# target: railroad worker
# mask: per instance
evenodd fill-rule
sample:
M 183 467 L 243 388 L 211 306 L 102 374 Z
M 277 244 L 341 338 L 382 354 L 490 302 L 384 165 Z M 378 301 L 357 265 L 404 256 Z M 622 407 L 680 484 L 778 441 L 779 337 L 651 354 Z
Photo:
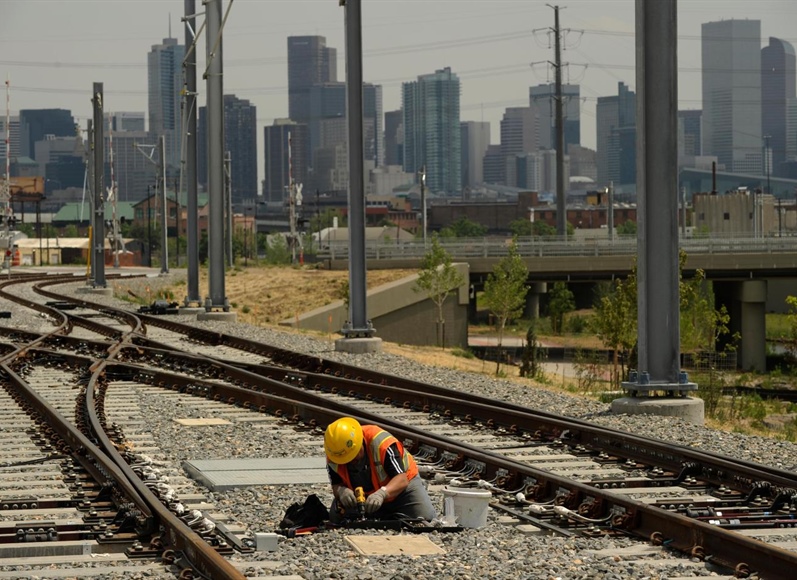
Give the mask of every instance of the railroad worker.
M 334 524 L 343 519 L 337 508 L 341 507 L 346 516 L 357 517 L 362 508 L 358 503 L 355 490 L 361 486 L 365 494 L 364 513 L 370 517 L 388 519 L 403 516 L 414 519 L 419 518 L 430 521 L 436 517 L 436 512 L 418 473 L 416 462 L 412 456 L 394 436 L 376 425 L 362 425 L 353 418 L 343 417 L 330 424 L 325 433 L 324 444 L 327 461 L 327 468 L 334 497 L 330 510 L 330 519 Z

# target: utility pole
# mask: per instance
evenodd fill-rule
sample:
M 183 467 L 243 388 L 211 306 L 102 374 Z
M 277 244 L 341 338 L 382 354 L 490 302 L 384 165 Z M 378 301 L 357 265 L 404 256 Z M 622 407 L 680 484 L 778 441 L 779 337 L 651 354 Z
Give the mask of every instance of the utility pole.
M 119 254 L 123 246 L 121 242 L 118 219 L 117 188 L 114 177 L 113 138 L 112 116 L 109 114 L 109 154 L 110 176 L 110 183 L 107 192 L 107 200 L 111 202 L 112 206 L 112 220 L 111 224 L 112 232 L 111 231 L 112 241 L 111 248 L 113 255 L 113 267 L 118 269 L 120 265 L 119 260 Z
M 11 197 L 10 192 L 10 81 L 8 77 L 5 82 L 6 91 L 5 142 L 5 178 L 0 196 L 0 204 L 2 204 L 2 217 L 3 217 L 6 246 L 4 250 L 3 268 L 6 269 L 10 278 L 11 254 L 12 248 L 9 229 L 10 207 L 10 201 Z
M 166 191 L 167 187 L 166 172 L 166 140 L 165 135 L 160 135 L 160 162 L 162 191 L 161 192 L 161 223 L 162 231 L 161 242 L 162 246 L 161 253 L 161 269 L 160 274 L 169 274 L 168 257 L 168 217 L 167 196 Z
M 106 288 L 104 256 L 105 237 L 104 232 L 104 203 L 103 198 L 104 154 L 103 95 L 103 83 L 93 83 L 93 137 L 92 141 L 93 153 L 93 185 L 94 203 L 93 228 L 91 242 L 93 247 L 92 258 L 93 286 L 97 288 Z
M 556 142 L 556 197 L 557 219 L 557 233 L 560 238 L 565 239 L 567 234 L 566 195 L 564 180 L 564 136 L 563 113 L 562 74 L 561 51 L 561 33 L 559 15 L 560 6 L 547 5 L 555 11 L 555 23 L 553 32 L 555 37 L 555 60 L 554 64 L 555 72 L 555 112 Z
M 148 194 L 147 199 L 147 258 L 148 267 L 152 268 L 152 233 L 151 202 L 152 195 L 151 192 L 151 187 L 149 184 L 147 187 Z M 156 178 L 156 193 L 157 191 L 157 176 Z
M 608 188 L 608 208 L 607 225 L 609 237 L 609 241 L 614 239 L 614 192 L 613 181 L 610 181 Z
M 225 223 L 225 238 L 227 253 L 227 261 L 229 266 L 233 267 L 234 263 L 233 242 L 233 219 L 231 197 L 231 185 L 232 181 L 231 170 L 231 152 L 226 150 L 224 160 L 225 175 L 224 188 L 224 215 L 226 216 Z
M 767 182 L 766 193 L 771 194 L 770 179 L 770 164 L 770 148 L 769 143 L 771 136 L 769 135 L 764 135 L 763 137 L 765 144 L 764 155 L 764 159 L 766 174 Z
M 288 135 L 288 192 L 289 214 L 289 225 L 290 239 L 289 243 L 291 251 L 291 264 L 296 264 L 296 245 L 297 235 L 296 220 L 295 187 L 292 168 L 292 136 L 289 130 Z

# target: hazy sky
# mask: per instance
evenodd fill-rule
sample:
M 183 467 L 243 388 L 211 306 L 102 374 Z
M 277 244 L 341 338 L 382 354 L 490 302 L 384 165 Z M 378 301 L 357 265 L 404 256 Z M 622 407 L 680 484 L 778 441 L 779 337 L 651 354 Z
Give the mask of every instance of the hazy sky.
M 528 86 L 553 81 L 553 74 L 546 61 L 553 60 L 552 41 L 547 28 L 553 26 L 554 11 L 540 0 L 363 0 L 364 81 L 383 85 L 384 111 L 400 109 L 400 84 L 449 65 L 461 80 L 461 119 L 490 121 L 494 143 L 498 143 L 498 125 L 505 107 L 528 105 Z M 69 108 L 83 127 L 91 114 L 91 83 L 104 82 L 106 111 L 147 111 L 147 52 L 168 35 L 170 14 L 172 35 L 183 42 L 183 0 L 0 0 L 0 77 L 10 76 L 12 115 L 24 108 Z M 287 35 L 324 35 L 328 45 L 338 49 L 338 80 L 345 80 L 344 10 L 337 0 L 234 0 L 224 33 L 224 90 L 257 105 L 258 141 L 262 142 L 262 127 L 287 114 Z M 570 63 L 563 80 L 582 85 L 582 144 L 594 148 L 596 97 L 616 94 L 618 80 L 635 89 L 634 58 L 634 0 L 568 0 L 560 4 L 561 27 L 567 31 L 563 60 Z M 701 23 L 730 18 L 761 19 L 762 41 L 773 35 L 797 44 L 797 0 L 679 0 L 679 108 L 701 108 L 700 45 Z M 200 41 L 198 67 L 205 65 L 204 33 Z M 200 104 L 204 102 L 205 85 L 199 69 Z

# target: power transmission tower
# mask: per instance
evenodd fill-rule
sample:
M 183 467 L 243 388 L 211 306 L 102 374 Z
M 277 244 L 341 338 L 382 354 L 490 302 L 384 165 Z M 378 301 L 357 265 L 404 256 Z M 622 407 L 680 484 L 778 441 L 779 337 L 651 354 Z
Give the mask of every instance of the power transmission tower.
M 555 20 L 553 31 L 555 39 L 554 45 L 555 57 L 553 65 L 555 69 L 555 117 L 556 139 L 556 184 L 557 234 L 564 239 L 567 235 L 566 194 L 564 179 L 564 131 L 563 108 L 561 51 L 561 33 L 559 15 L 560 7 L 546 4 L 554 10 Z

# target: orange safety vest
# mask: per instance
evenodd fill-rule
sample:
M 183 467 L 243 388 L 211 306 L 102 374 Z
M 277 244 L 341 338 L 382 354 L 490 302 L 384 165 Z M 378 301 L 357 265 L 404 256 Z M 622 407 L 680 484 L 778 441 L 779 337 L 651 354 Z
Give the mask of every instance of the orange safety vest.
M 363 425 L 363 445 L 369 460 L 372 478 L 373 490 L 377 490 L 388 483 L 390 479 L 384 467 L 384 463 L 388 447 L 396 443 L 401 459 L 408 481 L 413 479 L 418 473 L 417 465 L 411 454 L 405 450 L 401 442 L 387 432 L 375 425 Z M 346 464 L 338 464 L 328 461 L 327 464 L 336 474 L 340 476 L 346 486 L 352 488 L 351 482 Z

